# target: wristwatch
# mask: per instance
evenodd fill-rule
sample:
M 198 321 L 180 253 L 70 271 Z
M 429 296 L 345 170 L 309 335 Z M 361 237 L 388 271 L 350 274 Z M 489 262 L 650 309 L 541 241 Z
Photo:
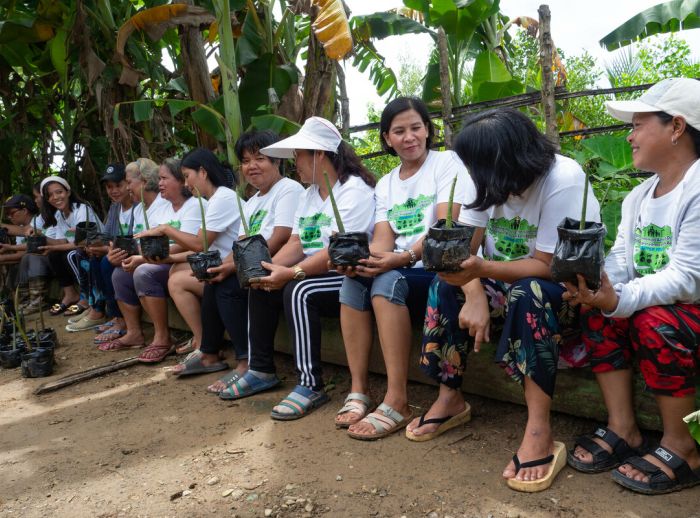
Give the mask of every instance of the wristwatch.
M 292 267 L 294 272 L 293 280 L 304 280 L 306 277 L 306 273 L 300 266 L 296 265 Z
M 410 248 L 407 248 L 403 250 L 403 251 L 408 253 L 410 257 L 410 261 L 408 266 L 411 268 L 414 267 L 417 262 L 417 256 L 415 252 Z

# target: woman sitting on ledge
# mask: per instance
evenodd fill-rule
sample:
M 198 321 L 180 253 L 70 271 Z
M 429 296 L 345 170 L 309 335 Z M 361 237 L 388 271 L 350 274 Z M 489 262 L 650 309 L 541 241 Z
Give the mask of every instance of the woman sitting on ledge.
M 592 473 L 613 469 L 613 480 L 624 487 L 645 494 L 667 493 L 700 484 L 700 456 L 695 442 L 682 418 L 695 410 L 696 375 L 700 372 L 700 248 L 697 241 L 700 217 L 700 82 L 685 77 L 660 81 L 637 100 L 608 102 L 607 109 L 614 117 L 634 125 L 628 139 L 632 148 L 634 167 L 656 174 L 634 189 L 623 202 L 622 217 L 615 244 L 607 258 L 601 288 L 593 293 L 581 280 L 578 287 L 568 285 L 569 304 L 584 304 L 596 309 L 585 312 L 583 318 L 584 340 L 591 353 L 591 361 L 609 413 L 607 427 L 599 428 L 592 436 L 578 438 L 568 457 L 569 464 L 580 471 Z M 635 355 L 639 360 L 641 373 L 648 389 L 654 393 L 661 415 L 664 431 L 660 446 L 651 453 L 636 424 L 633 402 L 631 362 Z
M 523 386 L 528 410 L 528 419 L 521 444 L 502 474 L 512 489 L 530 492 L 546 489 L 565 464 L 564 444 L 554 442 L 549 417 L 556 376 L 562 329 L 573 324 L 574 314 L 562 300 L 563 286 L 551 281 L 550 263 L 557 240 L 557 224 L 566 216 L 580 218 L 585 176 L 580 166 L 573 160 L 556 154 L 552 145 L 537 129 L 527 116 L 511 108 L 482 112 L 468 120 L 456 140 L 455 150 L 467 167 L 476 187 L 476 199 L 461 209 L 460 221 L 476 227 L 473 246 L 485 235 L 483 257 L 473 255 L 462 263 L 460 272 L 439 274 L 430 287 L 425 322 L 421 366 L 425 373 L 440 384 L 439 397 L 422 419 L 415 420 L 407 426 L 407 435 L 414 440 L 432 438 L 452 427 L 467 407 L 461 389 L 468 350 L 473 346 L 475 353 L 499 329 L 496 360 L 512 378 Z M 588 221 L 599 221 L 599 207 L 589 186 Z

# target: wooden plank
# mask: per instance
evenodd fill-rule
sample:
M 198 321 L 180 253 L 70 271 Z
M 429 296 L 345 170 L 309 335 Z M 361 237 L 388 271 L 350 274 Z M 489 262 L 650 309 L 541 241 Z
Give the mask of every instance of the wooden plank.
M 55 391 L 70 385 L 91 379 L 113 372 L 130 367 L 139 363 L 138 357 L 137 356 L 104 365 L 92 368 L 68 375 L 40 386 L 34 392 L 35 396 Z

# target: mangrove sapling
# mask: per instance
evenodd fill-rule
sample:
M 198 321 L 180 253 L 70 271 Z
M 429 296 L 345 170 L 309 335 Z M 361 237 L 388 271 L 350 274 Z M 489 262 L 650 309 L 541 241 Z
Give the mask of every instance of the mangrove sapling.
M 270 273 L 261 266 L 262 261 L 270 263 L 272 261 L 268 246 L 264 237 L 260 234 L 250 235 L 250 227 L 243 210 L 242 203 L 238 192 L 236 192 L 237 202 L 242 225 L 244 229 L 244 237 L 233 243 L 233 251 L 234 263 L 236 266 L 236 274 L 240 285 L 243 289 L 250 286 L 250 279 L 264 277 Z
M 329 239 L 328 253 L 331 263 L 337 266 L 358 266 L 359 260 L 370 258 L 368 234 L 364 232 L 345 232 L 345 228 L 337 206 L 328 175 L 325 170 L 323 174 L 338 230 L 338 232 L 332 235 Z
M 604 260 L 604 241 L 606 233 L 606 227 L 601 223 L 586 221 L 590 173 L 586 170 L 582 203 L 581 217 L 579 221 L 567 217 L 557 226 L 558 240 L 552 257 L 551 266 L 552 279 L 556 282 L 568 282 L 578 285 L 577 274 L 581 274 L 584 278 L 588 287 L 595 290 L 600 287 L 601 277 Z
M 434 226 L 430 227 L 423 242 L 422 260 L 424 268 L 429 271 L 444 272 L 458 271 L 462 262 L 469 257 L 472 237 L 476 228 L 472 226 L 453 221 L 453 215 L 454 195 L 458 178 L 456 174 L 452 181 L 448 201 L 447 211 L 445 219 L 438 220 Z
M 141 255 L 145 258 L 151 260 L 162 260 L 169 257 L 169 240 L 167 236 L 148 236 L 140 238 Z M 141 202 L 144 218 L 144 223 L 146 230 L 150 230 L 150 226 L 144 198 L 144 188 L 142 185 L 141 190 Z
M 208 280 L 214 276 L 207 271 L 210 268 L 220 266 L 222 263 L 220 252 L 217 250 L 210 251 L 206 226 L 205 212 L 200 191 L 195 186 L 194 190 L 197 197 L 200 209 L 202 240 L 203 251 L 188 255 L 187 259 L 197 279 L 203 281 Z

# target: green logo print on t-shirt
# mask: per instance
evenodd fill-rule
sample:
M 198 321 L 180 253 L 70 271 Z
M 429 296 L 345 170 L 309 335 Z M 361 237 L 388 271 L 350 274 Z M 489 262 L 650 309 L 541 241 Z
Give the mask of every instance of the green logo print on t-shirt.
M 635 269 L 640 276 L 652 274 L 657 272 L 663 268 L 669 263 L 670 259 L 667 251 L 670 247 L 672 243 L 672 230 L 670 226 L 660 227 L 652 223 L 642 228 L 635 228 L 634 257 Z
M 502 217 L 497 219 L 493 219 L 488 222 L 487 231 L 492 237 L 494 241 L 494 246 L 497 252 L 494 256 L 488 259 L 500 261 L 506 261 L 513 260 L 530 255 L 530 248 L 527 242 L 536 237 L 538 228 L 534 225 L 530 225 L 528 221 L 519 217 L 508 219 Z
M 263 209 L 259 209 L 250 216 L 249 221 L 249 227 L 250 235 L 254 235 L 259 233 L 264 219 L 268 213 L 268 211 Z
M 306 249 L 323 248 L 323 243 L 321 239 L 321 228 L 326 227 L 331 225 L 331 218 L 322 212 L 309 216 L 299 218 L 299 233 L 303 248 Z
M 416 199 L 410 198 L 404 203 L 395 205 L 387 212 L 388 220 L 393 223 L 399 235 L 410 236 L 423 233 L 426 229 L 423 223 L 425 217 L 424 213 L 424 209 L 434 203 L 436 199 L 436 194 L 429 195 L 420 194 Z

